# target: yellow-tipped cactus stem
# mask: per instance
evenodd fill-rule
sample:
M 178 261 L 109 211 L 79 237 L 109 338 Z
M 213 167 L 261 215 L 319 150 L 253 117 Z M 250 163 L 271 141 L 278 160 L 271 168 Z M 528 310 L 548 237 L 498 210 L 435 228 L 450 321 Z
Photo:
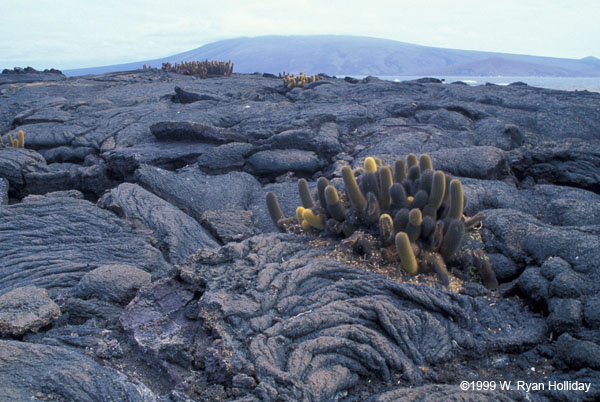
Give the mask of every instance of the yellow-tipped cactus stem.
M 11 135 L 12 134 L 7 134 L 7 138 L 8 146 L 12 147 L 14 146 L 13 139 Z
M 18 147 L 20 148 L 24 148 L 24 132 L 23 130 L 19 130 L 18 135 Z
M 383 166 L 379 171 L 380 181 L 381 185 L 380 194 L 381 208 L 386 209 L 391 205 L 392 199 L 390 193 L 390 188 L 393 184 L 393 180 L 391 168 L 388 166 Z
M 331 205 L 339 202 L 339 196 L 335 187 L 331 185 L 327 185 L 325 188 L 325 195 L 326 203 Z
M 394 181 L 397 183 L 401 183 L 406 177 L 406 168 L 404 160 L 398 160 L 395 162 L 394 169 Z
M 305 209 L 303 212 L 303 216 L 304 220 L 308 222 L 311 226 L 317 229 L 321 230 L 325 229 L 325 225 L 321 218 L 317 215 L 316 215 L 309 209 Z
M 311 229 L 311 227 L 310 223 L 306 220 L 302 220 L 301 226 L 303 230 L 307 230 Z
M 429 169 L 433 170 L 432 161 L 429 155 L 427 154 L 422 154 L 419 161 L 420 170 L 423 172 L 428 169 Z
M 403 267 L 406 272 L 411 275 L 416 275 L 418 267 L 418 265 L 407 234 L 403 232 L 399 232 L 395 238 L 395 245 Z
M 375 159 L 372 157 L 367 157 L 364 162 L 364 165 L 365 171 L 369 172 L 373 172 L 373 173 L 377 171 L 377 165 Z
M 345 218 L 345 209 L 340 201 L 339 196 L 336 189 L 332 185 L 328 185 L 325 189 L 324 193 L 325 197 L 327 210 L 334 219 L 338 221 L 343 221 Z
M 303 222 L 304 218 L 303 217 L 303 213 L 305 209 L 304 207 L 300 206 L 296 208 L 296 217 L 299 223 L 302 222 Z
M 304 179 L 299 179 L 297 185 L 298 183 L 298 189 L 302 205 L 305 208 L 313 208 L 314 206 L 314 201 L 311 196 L 309 187 L 308 182 Z
M 366 204 L 366 200 L 359 188 L 352 170 L 349 166 L 344 166 L 341 171 L 344 184 L 349 198 L 352 205 L 357 211 L 362 212 Z
M 326 206 L 325 192 L 325 188 L 329 185 L 329 181 L 325 178 L 324 177 L 320 177 L 317 182 L 317 196 L 319 204 L 322 208 L 325 204 Z
M 410 211 L 409 216 L 409 223 L 406 228 L 405 232 L 406 232 L 411 242 L 415 242 L 418 238 L 420 234 L 421 230 L 422 218 L 422 214 L 420 210 L 415 208 Z
M 387 245 L 391 244 L 394 239 L 394 234 L 395 232 L 394 227 L 394 223 L 392 217 L 388 214 L 382 214 L 380 217 L 380 233 L 383 245 Z
M 460 219 L 463 214 L 464 201 L 463 194 L 462 185 L 460 181 L 455 179 L 450 182 L 450 210 L 447 216 L 453 219 Z
M 428 202 L 428 203 L 433 205 L 437 211 L 441 205 L 444 198 L 446 182 L 446 178 L 444 172 L 439 170 L 434 173 L 432 183 L 432 187 Z
M 422 214 L 420 210 L 415 208 L 410 211 L 409 220 L 410 223 L 414 226 L 420 226 L 422 222 Z
M 407 156 L 407 167 L 410 171 L 411 166 L 418 166 L 418 160 L 416 154 L 412 153 Z

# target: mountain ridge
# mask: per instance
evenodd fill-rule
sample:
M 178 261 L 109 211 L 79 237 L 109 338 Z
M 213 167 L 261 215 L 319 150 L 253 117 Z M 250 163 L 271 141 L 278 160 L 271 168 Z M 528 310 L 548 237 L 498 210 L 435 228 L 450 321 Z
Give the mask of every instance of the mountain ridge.
M 485 76 L 495 75 L 518 76 L 590 77 L 600 76 L 600 59 L 590 56 L 580 59 L 573 59 L 432 47 L 385 39 L 360 36 L 328 35 L 286 36 L 269 35 L 256 37 L 241 37 L 213 42 L 185 52 L 162 58 L 108 66 L 65 70 L 66 75 L 96 74 L 142 68 L 143 64 L 159 67 L 165 62 L 173 63 L 196 60 L 230 60 L 234 62 L 234 72 L 242 73 L 265 72 L 271 73 L 294 72 L 325 73 L 331 75 L 380 75 L 384 76 L 405 75 L 462 75 Z

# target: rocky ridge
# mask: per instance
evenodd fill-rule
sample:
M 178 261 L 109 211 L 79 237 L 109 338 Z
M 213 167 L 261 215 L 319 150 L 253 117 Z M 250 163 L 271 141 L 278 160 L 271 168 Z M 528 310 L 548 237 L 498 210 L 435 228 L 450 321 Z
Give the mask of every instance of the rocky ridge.
M 12 399 L 183 401 L 188 400 L 292 400 L 337 401 L 417 399 L 447 400 L 449 394 L 467 400 L 593 400 L 600 397 L 600 265 L 600 94 L 539 89 L 520 84 L 471 87 L 428 79 L 398 83 L 368 77 L 362 80 L 326 78 L 301 88 L 285 89 L 280 79 L 256 74 L 204 79 L 152 70 L 73 78 L 38 72 L 0 75 L 0 130 L 3 138 L 25 131 L 25 149 L 0 147 L 0 381 Z M 410 153 L 431 155 L 434 166 L 462 180 L 469 216 L 482 210 L 487 216 L 477 238 L 464 243 L 465 248 L 484 248 L 501 285 L 495 293 L 485 289 L 469 267 L 453 267 L 452 275 L 461 285 L 448 290 L 426 276 L 415 281 L 401 275 L 392 278 L 334 258 L 334 244 L 317 235 L 278 234 L 265 207 L 265 193 L 275 191 L 287 217 L 300 205 L 296 181 L 306 177 L 312 189 L 320 175 L 338 183 L 342 166 L 360 166 L 366 156 L 377 156 L 387 164 Z M 461 380 L 582 381 L 591 383 L 590 392 L 545 390 L 540 392 L 459 390 Z

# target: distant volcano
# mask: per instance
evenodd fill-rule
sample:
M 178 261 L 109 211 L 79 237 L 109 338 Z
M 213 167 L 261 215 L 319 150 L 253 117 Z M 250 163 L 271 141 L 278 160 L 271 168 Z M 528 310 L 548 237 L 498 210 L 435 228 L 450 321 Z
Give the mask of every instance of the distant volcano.
M 439 48 L 416 45 L 392 40 L 355 36 L 316 35 L 312 36 L 267 36 L 222 40 L 182 53 L 160 59 L 142 61 L 117 65 L 89 68 L 66 70 L 66 75 L 84 75 L 138 69 L 144 64 L 159 68 L 163 62 L 176 62 L 196 60 L 230 60 L 234 62 L 234 72 L 242 73 L 265 72 L 271 73 L 292 72 L 325 73 L 331 75 L 367 75 L 390 76 L 402 75 L 493 76 L 541 76 L 564 77 L 600 77 L 600 59 L 593 57 L 570 59 Z

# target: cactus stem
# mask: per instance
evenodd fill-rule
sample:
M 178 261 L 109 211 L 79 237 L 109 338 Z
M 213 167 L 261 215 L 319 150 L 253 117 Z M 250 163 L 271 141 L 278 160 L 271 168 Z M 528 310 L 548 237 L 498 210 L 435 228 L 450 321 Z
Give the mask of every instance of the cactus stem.
M 404 269 L 408 274 L 413 275 L 417 274 L 418 265 L 407 234 L 403 232 L 399 232 L 396 236 L 395 241 L 396 248 L 401 260 L 402 265 Z

